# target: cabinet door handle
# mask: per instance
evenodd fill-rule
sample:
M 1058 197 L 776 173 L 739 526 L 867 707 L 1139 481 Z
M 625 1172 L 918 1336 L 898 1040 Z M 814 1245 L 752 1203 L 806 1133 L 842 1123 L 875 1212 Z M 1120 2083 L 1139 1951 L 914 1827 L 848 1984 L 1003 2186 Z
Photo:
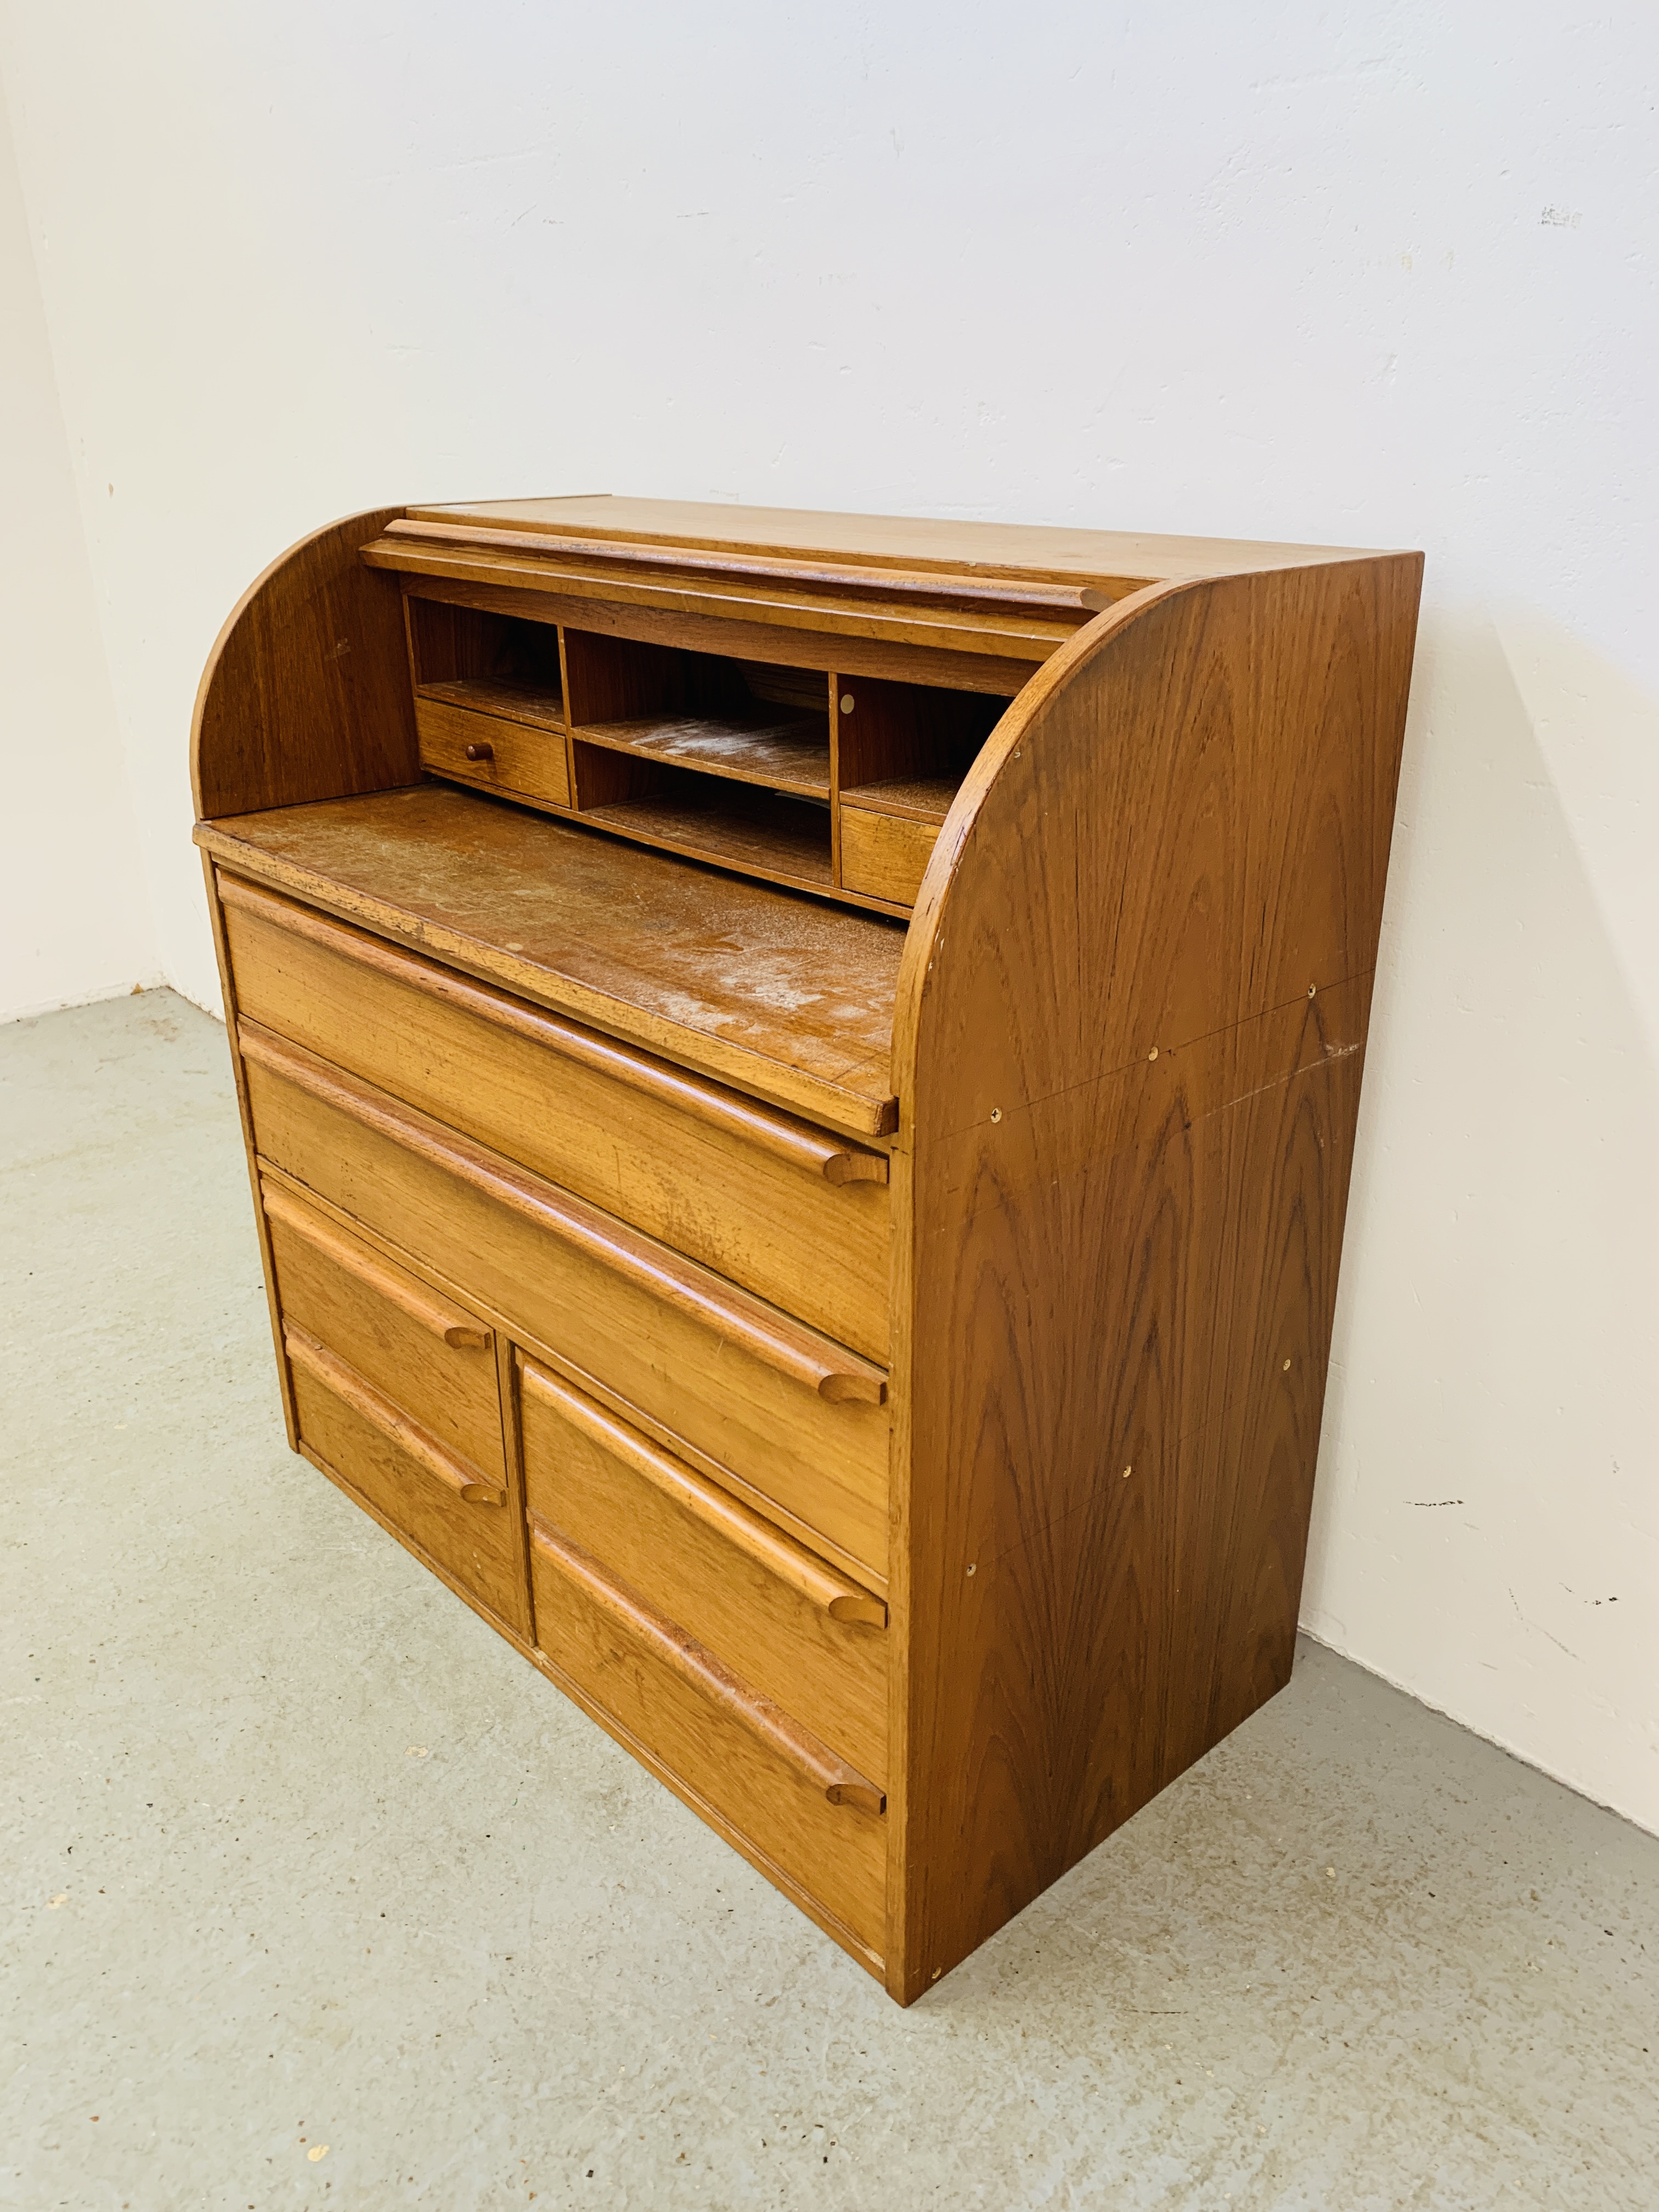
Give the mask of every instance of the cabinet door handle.
M 300 1204 L 276 1185 L 262 1178 L 262 1194 L 267 1215 L 281 1221 L 344 1271 L 361 1280 L 452 1348 L 488 1350 L 493 1343 L 493 1331 L 443 1303 L 433 1293 L 381 1261 L 368 1249 Z
M 502 1507 L 507 1501 L 505 1490 L 467 1462 L 453 1454 L 420 1423 L 400 1408 L 356 1369 L 299 1327 L 289 1323 L 283 1333 L 287 1356 L 397 1444 L 428 1472 L 470 1504 Z
M 245 1019 L 237 1025 L 240 1047 L 246 1056 L 390 1141 L 451 1175 L 700 1323 L 728 1343 L 830 1402 L 884 1403 L 886 1371 L 579 1199 L 261 1027 Z
M 532 1540 L 592 1601 L 708 1702 L 737 1720 L 807 1778 L 831 1804 L 849 1805 L 877 1815 L 885 1813 L 885 1793 L 781 1708 L 731 1671 L 719 1659 L 611 1577 L 592 1555 L 539 1521 L 532 1522 Z

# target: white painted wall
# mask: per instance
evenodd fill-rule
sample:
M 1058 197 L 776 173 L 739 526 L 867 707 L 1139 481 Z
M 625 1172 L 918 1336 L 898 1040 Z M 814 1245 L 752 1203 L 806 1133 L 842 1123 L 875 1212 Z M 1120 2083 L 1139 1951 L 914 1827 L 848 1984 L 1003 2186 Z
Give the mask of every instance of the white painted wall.
M 3 99 L 0 97 L 0 1022 L 114 994 L 160 978 L 155 938 L 88 558 Z
M 223 612 L 266 558 L 322 519 L 379 501 L 597 489 L 1427 548 L 1427 592 L 1305 1609 L 1312 1631 L 1537 1763 L 1659 1830 L 1659 702 L 1655 118 L 1659 10 L 1627 0 L 1590 20 L 1529 0 L 1329 4 L 808 7 L 762 0 L 694 9 L 292 0 L 280 10 L 213 0 L 0 0 L 0 41 L 168 972 L 204 1002 L 214 991 L 189 823 L 184 742 L 196 678 Z

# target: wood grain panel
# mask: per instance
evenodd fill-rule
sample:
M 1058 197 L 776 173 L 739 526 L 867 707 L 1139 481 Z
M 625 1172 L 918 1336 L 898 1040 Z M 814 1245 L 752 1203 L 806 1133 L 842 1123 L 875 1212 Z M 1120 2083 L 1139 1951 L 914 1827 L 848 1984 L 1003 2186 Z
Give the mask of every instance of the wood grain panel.
M 894 1713 L 890 1988 L 908 2002 L 1282 1684 L 1291 1650 L 1406 696 L 1419 565 L 1406 560 L 1164 590 L 1104 615 L 1033 684 L 968 776 L 949 871 L 930 875 L 908 947 L 896 1029 L 896 1069 L 912 1116 L 895 1157 L 896 1452 L 910 1475 L 897 1498 L 894 1615 L 908 1627 Z
M 914 1753 L 929 1771 L 928 1827 L 952 1837 L 952 1850 L 920 1859 L 911 1901 L 951 1964 L 1083 1855 L 1288 1680 L 1339 1250 L 1328 1231 L 1346 1187 L 1359 1063 L 1354 1056 L 1324 1062 L 1184 1129 L 1177 1120 L 1092 1189 L 1087 1170 L 1054 1182 L 1044 1200 L 979 1216 L 973 1239 L 977 1271 L 953 1286 L 958 1368 L 947 1390 L 920 1388 L 917 1416 L 948 1421 L 942 1449 L 966 1494 L 915 1603 L 946 1623 Z M 1022 1315 L 1023 1373 L 1010 1390 L 1009 1320 Z M 969 1893 L 964 1865 L 996 1870 Z
M 198 689 L 191 737 L 192 787 L 198 817 L 237 814 L 405 785 L 419 774 L 401 601 L 395 581 L 364 568 L 357 553 L 399 509 L 358 514 L 301 541 L 275 562 L 246 592 L 219 635 Z
M 886 1574 L 889 1422 L 879 1405 L 828 1401 L 811 1389 L 747 1352 L 690 1310 L 605 1261 L 589 1239 L 573 1243 L 559 1228 L 576 1203 L 493 1156 L 378 1094 L 349 1106 L 350 1079 L 339 1078 L 331 1104 L 296 1066 L 285 1075 L 249 1056 L 246 1063 L 259 1153 L 351 1217 L 436 1265 L 557 1355 L 810 1525 L 878 1577 Z
M 1018 700 L 963 784 L 970 796 L 995 788 L 995 831 L 960 822 L 961 860 L 950 893 L 955 945 L 1000 1014 L 979 1036 L 971 1064 L 942 1060 L 927 1110 L 959 1127 L 1230 1027 L 1374 966 L 1421 562 L 1404 556 L 1392 562 L 1231 580 L 1151 593 L 1099 618 Z
M 949 1328 L 962 1373 L 950 1381 L 950 1414 L 969 1424 L 952 1438 L 953 1516 L 968 1560 L 989 1559 L 1026 1542 L 1033 1524 L 1070 1514 L 1097 1483 L 1137 1461 L 1148 1437 L 1185 1434 L 1213 1417 L 1211 1386 L 1227 1369 L 1237 1299 L 1253 1300 L 1249 1260 L 1237 1261 L 1237 1210 L 1249 1192 L 1274 1188 L 1267 1160 L 1240 1156 L 1236 1147 L 1316 1082 L 1357 1085 L 1370 1000 L 1369 977 L 1263 1019 L 941 1140 L 916 1162 L 915 1255 L 930 1296 L 949 1299 Z M 1059 1383 L 1047 1413 L 1059 1425 L 990 1449 L 975 1439 L 981 1416 L 963 1414 L 981 1386 L 1000 1406 L 1006 1370 L 1020 1365 L 1024 1419 L 1047 1370 L 1038 1348 L 1069 1340 L 1114 1349 Z M 1345 1188 L 1347 1142 L 1339 1121 L 1320 1136 Z M 1251 1218 L 1248 1233 L 1266 1240 L 1272 1223 Z M 971 1239 L 971 1266 L 958 1267 L 963 1237 Z
M 879 1785 L 885 1781 L 887 1720 L 886 1634 L 878 1620 L 885 1606 L 807 1554 L 692 1470 L 658 1450 L 580 1393 L 526 1361 L 520 1368 L 526 1506 L 532 1516 L 599 1559 L 611 1572 Z
M 241 1006 L 250 1018 L 542 1174 L 878 1360 L 886 1356 L 889 1250 L 886 1158 L 767 1109 L 407 952 L 228 878 L 224 909 Z
M 540 1648 L 562 1673 L 796 1880 L 827 1911 L 873 1949 L 882 1944 L 886 1830 L 881 1816 L 852 1802 L 830 1803 L 823 1778 L 801 1759 L 785 1755 L 744 1717 L 754 1693 L 698 1650 L 687 1656 L 674 1629 L 590 1563 L 539 1534 L 532 1549 Z

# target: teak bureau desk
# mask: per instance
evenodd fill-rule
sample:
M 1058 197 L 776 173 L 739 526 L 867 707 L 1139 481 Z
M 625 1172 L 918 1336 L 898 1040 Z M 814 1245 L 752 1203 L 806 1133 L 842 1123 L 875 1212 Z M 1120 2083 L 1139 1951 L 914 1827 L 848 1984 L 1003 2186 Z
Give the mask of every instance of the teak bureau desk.
M 290 1440 L 908 2003 L 1288 1680 L 1419 595 L 1420 556 L 577 497 L 368 514 L 305 540 L 254 585 L 227 623 L 201 685 L 194 780 Z

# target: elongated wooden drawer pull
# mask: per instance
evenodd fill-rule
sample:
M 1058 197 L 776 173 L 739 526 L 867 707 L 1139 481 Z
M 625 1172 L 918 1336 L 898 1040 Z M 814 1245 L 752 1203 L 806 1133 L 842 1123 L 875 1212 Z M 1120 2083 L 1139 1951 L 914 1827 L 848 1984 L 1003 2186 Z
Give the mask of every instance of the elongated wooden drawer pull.
M 466 744 L 464 750 L 465 760 L 475 763 L 492 761 L 494 757 L 494 745 L 488 742 L 473 741 Z
M 505 1491 L 485 1479 L 480 1471 L 451 1452 L 420 1423 L 404 1413 L 364 1376 L 304 1330 L 290 1323 L 283 1328 L 284 1344 L 289 1358 L 304 1368 L 342 1401 L 381 1431 L 430 1474 L 471 1504 L 501 1506 L 507 1503 Z
M 341 1267 L 362 1280 L 452 1348 L 488 1350 L 493 1343 L 493 1332 L 443 1304 L 435 1295 L 379 1261 L 377 1257 L 297 1202 L 268 1178 L 262 1180 L 262 1194 L 267 1214 L 281 1221 Z
M 763 1150 L 834 1185 L 889 1181 L 888 1158 L 755 1102 L 501 993 L 220 872 L 220 896 L 227 903 L 447 1005 L 459 1008 Z
M 832 1618 L 843 1623 L 885 1627 L 887 1604 L 823 1561 L 723 1490 L 608 1413 L 594 1401 L 542 1369 L 522 1363 L 520 1372 L 525 1391 L 548 1402 L 561 1419 L 589 1437 L 601 1450 L 618 1459 L 768 1571 Z
M 585 1202 L 246 1019 L 237 1028 L 240 1048 L 247 1057 L 389 1141 L 459 1179 L 693 1318 L 735 1346 L 830 1402 L 884 1403 L 886 1371 Z
M 786 1712 L 729 1670 L 720 1660 L 611 1577 L 588 1553 L 538 1520 L 532 1522 L 532 1540 L 597 1604 L 713 1705 L 734 1717 L 817 1787 L 830 1803 L 852 1805 L 875 1815 L 885 1813 L 885 1794 Z

